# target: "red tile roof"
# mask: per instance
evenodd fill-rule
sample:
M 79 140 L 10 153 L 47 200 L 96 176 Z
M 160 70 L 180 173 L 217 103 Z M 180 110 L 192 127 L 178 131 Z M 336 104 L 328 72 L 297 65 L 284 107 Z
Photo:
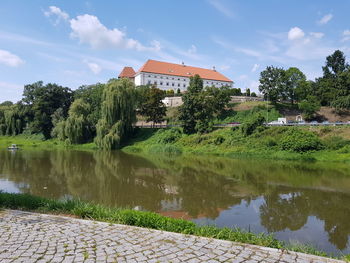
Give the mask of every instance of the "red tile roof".
M 232 81 L 220 73 L 215 70 L 189 66 L 171 63 L 163 62 L 152 60 L 148 60 L 139 70 L 138 72 L 143 72 L 161 74 L 172 75 L 176 76 L 189 77 L 193 76 L 197 74 L 203 79 L 207 79 L 221 81 L 232 82 Z
M 132 67 L 124 67 L 122 71 L 121 72 L 118 77 L 121 78 L 132 78 L 134 77 L 136 72 L 134 70 Z

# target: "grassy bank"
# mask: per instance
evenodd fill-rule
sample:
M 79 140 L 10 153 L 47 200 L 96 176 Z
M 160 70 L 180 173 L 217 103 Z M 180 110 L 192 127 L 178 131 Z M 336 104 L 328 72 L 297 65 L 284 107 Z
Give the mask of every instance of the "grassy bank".
M 197 226 L 192 222 L 184 220 L 165 217 L 155 213 L 137 211 L 126 209 L 109 208 L 103 206 L 75 200 L 55 200 L 23 194 L 13 194 L 0 192 L 0 208 L 15 209 L 58 214 L 73 215 L 82 218 L 113 223 L 116 223 L 135 226 L 167 231 L 200 236 L 220 239 L 263 246 L 267 247 L 292 250 L 298 252 L 302 252 L 322 256 L 328 255 L 309 246 L 297 244 L 296 245 L 288 244 L 275 239 L 272 235 L 260 234 L 256 234 L 238 229 L 220 228 L 212 226 Z
M 26 136 L 28 135 L 18 135 L 16 136 L 0 136 L 0 149 L 5 149 L 12 144 L 16 144 L 22 149 L 35 149 L 33 148 L 42 149 L 65 149 L 70 148 L 68 149 L 87 150 L 91 150 L 98 149 L 94 143 L 90 143 L 77 145 L 67 144 L 64 142 L 57 139 L 43 140 L 42 136 L 34 135 Z
M 156 153 L 173 155 L 182 153 L 189 154 L 211 154 L 237 158 L 261 158 L 265 159 L 323 161 L 333 161 L 350 162 L 350 127 L 300 127 L 296 128 L 288 127 L 261 127 L 248 136 L 244 136 L 239 127 L 218 129 L 208 134 L 201 134 L 186 135 L 182 133 L 181 129 L 164 129 L 160 130 L 140 129 L 136 136 L 124 150 L 128 152 Z

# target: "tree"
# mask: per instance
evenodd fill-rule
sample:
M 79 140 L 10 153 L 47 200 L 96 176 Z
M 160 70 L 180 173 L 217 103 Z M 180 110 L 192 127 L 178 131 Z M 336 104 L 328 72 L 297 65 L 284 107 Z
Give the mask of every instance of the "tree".
M 68 138 L 70 143 L 78 144 L 87 142 L 91 140 L 91 136 L 93 124 L 90 121 L 88 117 L 90 113 L 91 109 L 89 104 L 84 102 L 83 99 L 76 99 L 72 104 L 69 110 L 69 116 L 65 122 L 64 129 L 65 129 L 64 134 Z
M 179 118 L 182 122 L 183 129 L 185 134 L 191 134 L 197 132 L 204 132 L 210 129 L 210 121 L 212 117 L 212 110 L 211 105 L 207 104 L 208 100 L 207 96 L 203 93 L 203 82 L 199 75 L 194 75 L 196 76 L 190 77 L 190 83 L 187 92 L 183 96 L 183 104 L 179 110 L 180 114 Z
M 281 91 L 283 88 L 283 83 L 284 71 L 282 68 L 278 68 L 273 66 L 268 66 L 265 70 L 260 73 L 260 80 L 259 91 L 264 95 L 265 99 L 269 100 L 273 103 L 274 103 L 278 102 L 276 101 L 281 98 Z
M 330 106 L 331 104 L 338 105 L 340 104 L 332 101 L 342 100 L 341 96 L 347 96 L 347 86 L 346 73 L 350 70 L 349 66 L 346 62 L 345 56 L 343 52 L 337 49 L 334 53 L 326 58 L 325 66 L 322 67 L 323 71 L 323 77 L 316 79 L 316 94 L 320 101 L 322 106 Z
M 46 139 L 50 138 L 53 125 L 51 117 L 58 108 L 62 108 L 64 116 L 66 117 L 68 113 L 68 110 L 72 101 L 72 91 L 68 88 L 60 86 L 56 84 L 52 84 L 50 83 L 44 86 L 42 80 L 33 84 L 25 85 L 23 95 L 23 102 L 30 107 L 31 112 L 30 127 L 33 133 L 42 133 Z
M 349 69 L 349 65 L 346 63 L 346 59 L 344 54 L 341 50 L 336 50 L 334 53 L 326 58 L 326 62 L 325 66 L 322 67 L 323 71 L 323 77 L 329 79 L 335 78 L 341 73 Z
M 245 95 L 249 97 L 251 96 L 251 93 L 249 88 L 247 88 L 246 91 Z
M 206 99 L 211 101 L 210 104 L 212 108 L 213 113 L 220 115 L 224 113 L 231 99 L 230 95 L 231 91 L 231 89 L 227 86 L 217 87 L 213 86 L 211 87 L 207 87 L 205 90 L 206 95 L 204 95 L 208 98 Z
M 97 124 L 98 119 L 100 119 L 101 115 L 102 101 L 103 95 L 103 91 L 105 87 L 105 84 L 97 83 L 98 84 L 90 85 L 85 85 L 80 87 L 76 90 L 74 92 L 74 99 L 83 99 L 84 102 L 90 105 L 90 114 L 89 118 L 91 118 L 92 122 L 96 124 Z
M 303 89 L 301 88 L 305 87 L 306 77 L 299 69 L 295 67 L 292 67 L 285 71 L 284 76 L 284 93 L 285 93 L 284 97 L 288 99 L 293 105 L 296 100 L 298 100 L 298 90 Z
M 252 92 L 251 95 L 251 97 L 257 97 L 257 96 L 255 92 Z
M 98 147 L 102 149 L 116 149 L 120 147 L 122 143 L 126 141 L 133 129 L 133 125 L 136 120 L 136 93 L 134 84 L 128 79 L 123 78 L 123 79 L 109 81 L 106 86 L 103 93 L 103 99 L 101 117 L 97 124 L 96 131 L 97 129 L 97 134 L 95 141 Z
M 140 101 L 139 110 L 141 115 L 147 117 L 147 121 L 151 121 L 154 123 L 159 123 L 163 121 L 165 116 L 166 116 L 166 107 L 162 101 L 163 98 L 164 100 L 164 92 L 158 88 L 154 86 L 150 87 L 149 87 L 145 90 L 143 90 L 143 96 L 139 99 L 142 99 Z
M 299 109 L 302 111 L 304 119 L 307 120 L 311 120 L 314 116 L 316 112 L 320 109 L 320 104 L 317 98 L 314 96 L 309 95 L 305 100 L 299 103 Z

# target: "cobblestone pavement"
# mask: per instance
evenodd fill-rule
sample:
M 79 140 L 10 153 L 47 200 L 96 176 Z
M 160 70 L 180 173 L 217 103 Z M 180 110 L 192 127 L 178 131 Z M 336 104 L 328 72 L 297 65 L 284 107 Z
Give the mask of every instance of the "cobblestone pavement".
M 129 226 L 76 219 L 67 217 L 41 214 L 10 210 L 0 211 L 0 262 L 137 262 L 272 262 L 342 262 L 335 260 L 303 254 L 231 242 L 154 230 Z

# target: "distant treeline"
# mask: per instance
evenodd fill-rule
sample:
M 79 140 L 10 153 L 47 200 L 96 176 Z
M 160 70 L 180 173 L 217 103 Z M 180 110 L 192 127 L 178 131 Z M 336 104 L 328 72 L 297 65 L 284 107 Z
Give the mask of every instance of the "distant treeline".
M 174 91 L 166 92 L 154 86 L 136 86 L 128 79 L 111 79 L 106 84 L 84 85 L 73 91 L 66 87 L 50 83 L 45 85 L 42 81 L 24 86 L 23 96 L 21 100 L 14 104 L 8 101 L 0 103 L 0 135 L 35 134 L 42 134 L 43 139 L 57 138 L 69 144 L 79 144 L 94 141 L 99 148 L 106 149 L 117 149 L 133 134 L 133 125 L 136 121 L 137 114 L 141 115 L 148 121 L 159 123 L 163 121 L 166 115 L 166 107 L 161 100 L 168 94 L 174 94 Z M 297 68 L 285 69 L 271 66 L 261 72 L 259 91 L 272 103 L 289 101 L 293 105 L 297 102 L 306 119 L 312 119 L 315 113 L 321 105 L 334 107 L 338 111 L 350 108 L 350 68 L 346 61 L 343 53 L 338 50 L 326 58 L 326 63 L 323 69 L 323 76 L 313 81 L 307 80 L 304 74 Z M 182 94 L 178 89 L 177 93 L 183 97 L 183 104 L 179 109 L 178 119 L 182 124 L 184 134 L 212 132 L 215 118 L 225 115 L 229 108 L 230 96 L 236 95 L 257 96 L 248 89 L 243 94 L 240 89 L 225 87 L 203 87 L 203 79 L 196 75 L 190 78 L 190 84 L 186 92 Z M 255 116 L 259 123 L 263 123 L 265 119 L 261 116 Z

